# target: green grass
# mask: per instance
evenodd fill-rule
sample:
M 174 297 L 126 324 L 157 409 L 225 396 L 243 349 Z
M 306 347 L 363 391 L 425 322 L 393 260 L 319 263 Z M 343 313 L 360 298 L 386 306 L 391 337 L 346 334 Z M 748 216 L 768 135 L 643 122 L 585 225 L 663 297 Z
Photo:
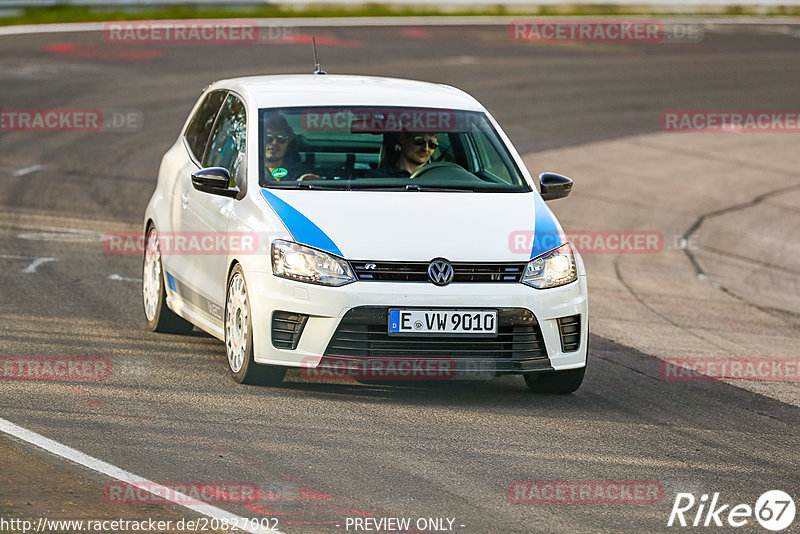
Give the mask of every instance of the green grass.
M 673 11 L 657 6 L 582 5 L 578 4 L 542 6 L 520 10 L 500 5 L 471 9 L 449 6 L 406 6 L 386 4 L 338 5 L 318 5 L 296 6 L 276 4 L 267 5 L 215 6 L 169 6 L 136 8 L 79 6 L 62 4 L 48 7 L 32 7 L 6 11 L 6 16 L 0 17 L 0 25 L 32 24 L 126 20 L 188 19 L 201 18 L 252 18 L 325 17 L 428 16 L 432 15 L 475 16 L 511 15 L 516 16 L 573 16 L 604 15 L 755 15 L 800 16 L 800 6 L 788 6 L 767 8 L 756 6 L 723 6 L 716 9 L 708 8 L 704 11 Z

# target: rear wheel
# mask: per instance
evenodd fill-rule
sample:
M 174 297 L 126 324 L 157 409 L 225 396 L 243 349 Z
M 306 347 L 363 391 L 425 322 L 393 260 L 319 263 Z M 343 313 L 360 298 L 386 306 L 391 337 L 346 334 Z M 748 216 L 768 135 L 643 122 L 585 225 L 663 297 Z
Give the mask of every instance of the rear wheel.
M 256 364 L 254 360 L 252 324 L 249 297 L 242 267 L 237 264 L 232 271 L 228 281 L 225 308 L 224 326 L 226 353 L 230 372 L 234 380 L 239 383 L 249 384 L 274 385 L 280 383 L 284 378 L 286 371 L 285 367 Z
M 142 289 L 145 316 L 148 322 L 148 326 L 152 331 L 166 333 L 186 334 L 192 331 L 193 325 L 169 309 L 166 302 L 166 292 L 160 252 L 158 234 L 154 226 L 149 226 L 145 238 L 146 245 L 143 262 Z

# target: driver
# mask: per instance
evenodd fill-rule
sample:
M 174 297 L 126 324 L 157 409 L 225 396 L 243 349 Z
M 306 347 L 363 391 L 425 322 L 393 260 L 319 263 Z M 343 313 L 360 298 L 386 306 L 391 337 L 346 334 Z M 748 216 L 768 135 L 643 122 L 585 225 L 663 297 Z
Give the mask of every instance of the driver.
M 294 133 L 283 115 L 279 113 L 271 113 L 266 120 L 264 142 L 264 148 L 267 179 L 278 181 L 295 180 L 318 180 L 320 176 L 313 174 L 308 174 L 307 170 L 303 168 L 300 158 L 296 151 L 289 149 L 295 138 Z
M 431 157 L 439 146 L 438 139 L 439 133 L 407 132 L 401 132 L 391 150 L 387 154 L 385 159 L 379 167 L 383 176 L 400 177 L 409 177 L 431 161 Z

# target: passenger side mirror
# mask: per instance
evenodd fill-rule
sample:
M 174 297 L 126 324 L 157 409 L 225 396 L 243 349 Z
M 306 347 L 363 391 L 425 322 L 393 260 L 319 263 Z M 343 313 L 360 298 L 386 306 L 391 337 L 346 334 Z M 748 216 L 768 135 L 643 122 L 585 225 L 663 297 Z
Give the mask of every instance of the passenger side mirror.
M 194 188 L 203 192 L 234 198 L 239 195 L 239 187 L 230 187 L 230 174 L 228 170 L 222 167 L 207 167 L 199 170 L 191 174 L 192 183 Z
M 540 191 L 543 200 L 547 201 L 566 197 L 571 192 L 573 181 L 567 177 L 556 173 L 546 172 L 539 175 Z

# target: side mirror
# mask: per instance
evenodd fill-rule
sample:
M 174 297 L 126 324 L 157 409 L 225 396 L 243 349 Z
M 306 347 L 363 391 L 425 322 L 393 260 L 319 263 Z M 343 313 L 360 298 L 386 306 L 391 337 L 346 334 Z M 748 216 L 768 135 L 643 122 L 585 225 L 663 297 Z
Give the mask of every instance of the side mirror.
M 546 172 L 539 175 L 540 191 L 543 200 L 547 201 L 566 197 L 571 192 L 573 181 L 567 177 L 556 173 Z
M 211 167 L 198 170 L 191 175 L 193 188 L 203 192 L 235 198 L 239 195 L 239 191 L 238 187 L 230 187 L 230 174 L 228 170 L 222 167 Z

